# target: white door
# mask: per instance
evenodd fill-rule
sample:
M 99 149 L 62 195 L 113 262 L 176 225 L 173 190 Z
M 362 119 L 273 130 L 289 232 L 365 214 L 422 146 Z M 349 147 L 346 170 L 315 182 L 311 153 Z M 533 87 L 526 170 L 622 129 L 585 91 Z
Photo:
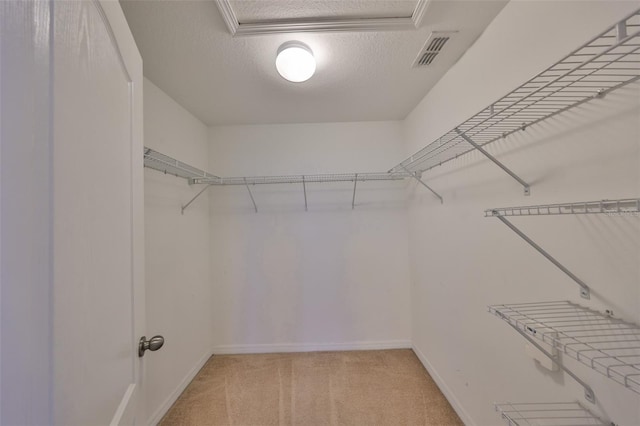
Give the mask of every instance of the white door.
M 142 61 L 118 2 L 98 0 L 65 1 L 53 2 L 53 77 L 52 82 L 53 168 L 53 286 L 52 316 L 53 422 L 62 425 L 94 425 L 142 423 L 141 373 L 142 359 L 137 356 L 137 344 L 144 331 L 144 305 L 142 119 Z

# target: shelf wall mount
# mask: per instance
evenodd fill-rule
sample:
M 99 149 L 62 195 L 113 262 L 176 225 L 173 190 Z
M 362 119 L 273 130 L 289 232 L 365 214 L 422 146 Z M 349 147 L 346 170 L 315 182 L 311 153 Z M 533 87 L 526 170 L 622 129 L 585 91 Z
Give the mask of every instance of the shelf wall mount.
M 211 184 L 207 184 L 204 188 L 197 193 L 192 199 L 185 204 L 186 205 L 181 206 L 181 214 L 185 215 L 184 214 L 184 211 L 201 195 L 208 189 L 212 186 Z
M 508 168 L 501 162 L 474 141 L 463 132 L 456 128 L 455 130 L 462 139 L 463 139 L 481 153 L 504 171 L 523 186 L 524 190 L 524 195 L 529 197 L 530 193 L 530 185 L 525 181 Z
M 417 172 L 411 172 L 402 166 L 406 173 L 407 173 L 414 179 L 419 183 L 425 187 L 432 193 L 440 200 L 441 204 L 443 204 L 443 197 L 434 190 L 429 186 L 422 180 L 422 175 Z
M 258 209 L 254 198 L 246 178 L 245 177 L 244 182 L 245 186 L 248 192 L 254 208 L 256 214 L 257 212 L 258 214 Z
M 508 321 L 500 311 L 497 310 L 493 313 L 503 319 L 517 332 L 526 340 L 546 356 L 556 365 L 583 387 L 584 391 L 584 398 L 593 404 L 597 403 L 596 402 L 595 394 L 592 388 L 585 382 L 559 361 L 557 357 L 553 355 L 531 337 L 525 331 Z M 535 334 L 536 330 L 530 327 L 524 328 L 529 332 Z
M 537 251 L 580 286 L 580 296 L 585 299 L 590 299 L 590 290 L 588 285 L 569 270 L 540 246 L 536 243 L 523 232 L 504 217 L 496 212 L 493 216 L 497 218 Z

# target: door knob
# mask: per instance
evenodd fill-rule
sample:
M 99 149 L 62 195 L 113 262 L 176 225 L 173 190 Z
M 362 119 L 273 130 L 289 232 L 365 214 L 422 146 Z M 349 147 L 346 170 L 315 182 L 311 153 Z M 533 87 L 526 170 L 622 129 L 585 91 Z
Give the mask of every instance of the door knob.
M 164 339 L 162 335 L 157 335 L 146 341 L 146 336 L 144 336 L 140 339 L 139 344 L 138 353 L 139 357 L 144 356 L 145 351 L 148 350 L 152 351 L 156 351 L 161 348 L 164 344 Z

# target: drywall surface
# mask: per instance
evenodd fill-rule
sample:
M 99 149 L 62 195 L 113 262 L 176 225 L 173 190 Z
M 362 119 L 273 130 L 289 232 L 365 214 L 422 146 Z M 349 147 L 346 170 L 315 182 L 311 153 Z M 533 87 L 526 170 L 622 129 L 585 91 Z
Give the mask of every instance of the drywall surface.
M 180 207 L 195 195 L 199 189 L 190 187 L 185 180 L 145 168 L 146 311 L 147 315 L 147 338 L 159 333 L 165 337 L 165 346 L 160 350 L 146 354 L 145 385 L 149 423 L 156 423 L 211 354 L 211 305 L 212 301 L 209 270 L 209 207 L 205 195 L 191 206 L 184 216 Z M 145 145 L 200 168 L 206 168 L 208 147 L 206 127 L 148 80 L 145 80 L 144 95 Z
M 52 258 L 51 187 L 52 166 L 51 161 L 52 144 L 50 139 L 51 123 L 51 51 L 50 28 L 53 6 L 48 2 L 1 2 L 0 7 L 0 141 L 0 254 L 0 311 L 1 360 L 0 365 L 0 424 L 40 425 L 51 423 L 51 314 L 50 303 Z
M 640 88 L 635 84 L 583 105 L 488 146 L 488 150 L 532 185 L 532 195 L 524 198 L 521 186 L 480 154 L 474 152 L 424 174 L 426 181 L 444 196 L 443 206 L 420 187 L 410 187 L 409 221 L 412 286 L 413 345 L 467 424 L 486 425 L 501 422 L 491 404 L 503 401 L 579 401 L 597 413 L 623 426 L 640 424 L 639 396 L 566 356 L 562 361 L 594 389 L 598 404 L 592 405 L 583 398 L 582 388 L 565 373 L 548 373 L 525 354 L 525 340 L 503 322 L 487 312 L 487 305 L 567 299 L 597 309 L 612 309 L 616 317 L 640 323 L 640 217 L 632 216 L 581 215 L 513 218 L 512 222 L 593 288 L 590 301 L 579 298 L 578 286 L 497 219 L 482 217 L 485 208 L 634 197 L 640 196 Z M 440 136 L 634 10 L 638 3 L 624 2 L 510 2 L 475 44 L 406 119 L 404 127 L 408 155 Z
M 354 209 L 352 209 L 353 182 L 343 184 L 314 183 L 306 185 L 308 211 L 305 211 L 304 187 L 299 184 L 256 186 L 250 188 L 258 209 L 256 214 L 247 187 L 215 187 L 211 189 L 211 257 L 214 297 L 214 353 L 260 352 L 407 347 L 410 343 L 408 247 L 404 182 L 358 182 Z M 365 123 L 341 123 L 210 127 L 210 171 L 221 176 L 242 176 L 385 171 L 403 155 L 400 122 L 369 122 Z

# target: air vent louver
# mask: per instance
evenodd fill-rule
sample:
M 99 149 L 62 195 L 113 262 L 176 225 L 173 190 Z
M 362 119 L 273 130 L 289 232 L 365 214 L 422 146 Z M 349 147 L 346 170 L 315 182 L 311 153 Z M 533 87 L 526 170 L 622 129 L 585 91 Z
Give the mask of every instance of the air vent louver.
M 431 65 L 436 58 L 450 39 L 456 32 L 454 31 L 442 31 L 438 32 L 432 32 L 414 62 L 413 67 L 422 67 Z

